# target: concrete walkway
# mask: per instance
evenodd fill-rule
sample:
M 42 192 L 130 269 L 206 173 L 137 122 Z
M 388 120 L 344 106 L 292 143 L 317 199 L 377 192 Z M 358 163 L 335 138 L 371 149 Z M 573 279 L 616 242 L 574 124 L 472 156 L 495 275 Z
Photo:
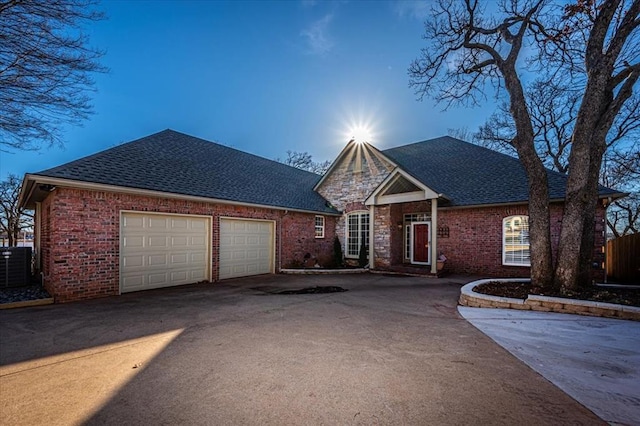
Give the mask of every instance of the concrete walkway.
M 533 312 L 504 309 L 491 309 L 458 307 L 460 314 L 492 339 L 571 396 L 611 424 L 640 425 L 640 322 L 565 314 Z
M 121 425 L 192 424 L 215 425 L 322 425 L 510 425 L 605 424 L 597 416 L 502 348 L 457 314 L 457 301 L 462 283 L 451 278 L 436 279 L 363 274 L 339 276 L 268 276 L 159 290 L 84 302 L 0 311 L 0 424 L 108 424 Z M 310 286 L 342 286 L 350 291 L 327 294 L 279 295 L 274 290 Z

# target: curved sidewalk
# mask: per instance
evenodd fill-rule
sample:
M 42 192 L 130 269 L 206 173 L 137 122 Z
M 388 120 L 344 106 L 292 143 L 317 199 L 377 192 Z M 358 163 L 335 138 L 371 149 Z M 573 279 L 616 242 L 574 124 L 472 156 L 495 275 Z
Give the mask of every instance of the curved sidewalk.
M 610 424 L 640 425 L 640 322 L 566 314 L 523 311 L 508 309 L 489 309 L 458 306 L 459 313 L 473 325 L 511 353 Z

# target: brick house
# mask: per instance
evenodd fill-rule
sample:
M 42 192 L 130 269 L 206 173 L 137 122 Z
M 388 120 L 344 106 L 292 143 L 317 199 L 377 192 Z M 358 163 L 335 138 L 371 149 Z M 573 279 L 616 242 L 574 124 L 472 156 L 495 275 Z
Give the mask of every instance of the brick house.
M 60 302 L 120 294 L 126 292 L 268 273 L 301 264 L 309 255 L 325 265 L 332 259 L 334 235 L 340 239 L 347 262 L 356 262 L 362 246 L 367 247 L 370 268 L 387 269 L 411 266 L 434 274 L 438 255 L 445 254 L 450 271 L 495 276 L 527 276 L 529 256 L 526 177 L 517 159 L 447 137 L 380 151 L 368 143 L 349 142 L 323 177 L 224 146 L 170 130 L 166 130 L 51 169 L 25 176 L 20 203 L 35 210 L 35 241 L 36 263 L 46 289 Z M 557 241 L 561 219 L 565 175 L 549 172 L 553 240 Z M 596 253 L 600 256 L 604 240 L 604 201 L 598 208 Z M 602 187 L 600 195 L 603 201 L 624 195 Z

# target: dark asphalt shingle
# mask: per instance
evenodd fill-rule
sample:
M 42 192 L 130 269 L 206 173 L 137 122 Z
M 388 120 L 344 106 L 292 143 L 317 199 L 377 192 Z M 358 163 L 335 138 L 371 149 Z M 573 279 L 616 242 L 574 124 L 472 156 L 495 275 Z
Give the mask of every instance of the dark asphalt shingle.
M 37 175 L 179 194 L 285 208 L 327 213 L 337 213 L 334 209 L 327 207 L 327 201 L 312 189 L 319 179 L 319 175 L 291 167 L 284 164 L 171 130 L 166 130 L 36 174 Z
M 218 144 L 171 130 L 166 130 L 36 174 L 43 176 L 143 189 L 238 202 L 325 213 L 336 213 L 335 209 L 328 207 L 327 201 L 312 189 L 321 176 Z M 381 151 L 407 172 L 430 188 L 448 198 L 442 205 L 461 206 L 526 202 L 528 198 L 527 177 L 518 159 L 447 136 Z M 563 199 L 565 194 L 566 175 L 548 170 L 550 199 Z M 600 195 L 615 194 L 614 190 L 600 187 Z
M 519 160 L 504 154 L 450 137 L 446 136 L 381 151 L 401 168 L 433 190 L 447 196 L 452 206 L 461 206 L 526 202 L 528 198 L 528 182 L 526 174 Z M 551 199 L 564 199 L 567 175 L 548 170 L 547 174 L 549 189 Z M 613 194 L 617 192 L 601 186 L 600 194 Z

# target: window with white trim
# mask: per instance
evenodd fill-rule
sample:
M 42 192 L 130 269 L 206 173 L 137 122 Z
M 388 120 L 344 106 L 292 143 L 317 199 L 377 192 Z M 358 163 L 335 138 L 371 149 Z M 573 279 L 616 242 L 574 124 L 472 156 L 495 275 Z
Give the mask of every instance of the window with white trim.
M 503 219 L 503 264 L 514 266 L 530 266 L 529 220 L 528 216 L 510 216 Z
M 359 256 L 361 246 L 363 242 L 368 251 L 369 243 L 369 212 L 355 212 L 348 214 L 346 222 L 347 227 L 345 247 L 346 245 L 346 257 L 355 258 Z
M 324 216 L 315 216 L 315 238 L 324 238 L 325 224 L 325 220 Z

